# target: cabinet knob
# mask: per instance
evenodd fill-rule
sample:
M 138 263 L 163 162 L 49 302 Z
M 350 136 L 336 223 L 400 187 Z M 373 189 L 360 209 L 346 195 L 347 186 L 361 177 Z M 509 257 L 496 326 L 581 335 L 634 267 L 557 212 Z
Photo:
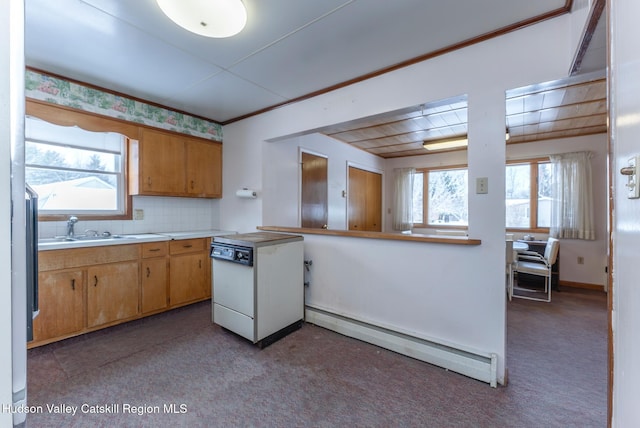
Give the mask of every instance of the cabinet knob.
M 148 267 L 146 267 L 147 275 L 146 273 L 147 279 L 150 275 L 150 268 Z
M 72 290 L 75 290 L 75 279 L 71 279 L 71 286 Z
M 94 275 L 94 287 L 97 287 L 98 283 L 98 279 L 97 275 Z

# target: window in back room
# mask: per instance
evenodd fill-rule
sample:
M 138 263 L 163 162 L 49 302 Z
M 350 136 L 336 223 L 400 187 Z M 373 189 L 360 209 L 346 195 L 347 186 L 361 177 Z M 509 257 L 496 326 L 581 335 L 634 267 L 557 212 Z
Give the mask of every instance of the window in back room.
M 552 165 L 548 159 L 534 159 L 507 164 L 505 175 L 506 179 L 505 185 L 506 201 L 506 227 L 510 229 L 523 229 L 532 230 L 549 228 L 551 213 L 551 201 Z
M 415 175 L 413 197 L 414 205 L 413 216 L 415 225 L 444 227 L 449 226 L 463 227 L 468 225 L 468 200 L 467 167 L 461 168 L 437 169 L 417 169 Z
M 464 227 L 468 225 L 468 171 L 465 166 L 433 169 L 425 168 L 416 170 L 413 185 L 413 218 L 415 226 L 446 228 Z M 506 165 L 505 184 L 506 228 L 517 230 L 547 230 L 550 224 L 551 210 L 551 188 L 553 173 L 553 167 L 548 158 L 515 161 Z
M 116 216 L 123 215 L 125 211 L 126 190 L 124 172 L 126 138 L 120 134 L 104 132 L 91 132 L 75 127 L 58 126 L 35 118 L 27 117 L 25 129 L 25 167 L 26 181 L 39 194 L 39 212 L 41 216 L 54 215 Z

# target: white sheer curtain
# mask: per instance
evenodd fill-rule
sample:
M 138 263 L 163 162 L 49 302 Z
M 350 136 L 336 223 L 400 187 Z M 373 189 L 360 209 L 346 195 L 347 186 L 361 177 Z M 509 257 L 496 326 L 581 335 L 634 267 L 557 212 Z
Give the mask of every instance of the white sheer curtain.
M 410 231 L 413 226 L 413 184 L 415 172 L 415 168 L 399 168 L 394 170 L 395 174 L 394 181 L 394 196 L 393 219 L 393 229 L 400 231 Z
M 592 152 L 576 152 L 549 156 L 553 165 L 552 198 L 550 233 L 551 237 L 560 238 L 595 240 L 593 213 L 593 195 L 591 162 Z

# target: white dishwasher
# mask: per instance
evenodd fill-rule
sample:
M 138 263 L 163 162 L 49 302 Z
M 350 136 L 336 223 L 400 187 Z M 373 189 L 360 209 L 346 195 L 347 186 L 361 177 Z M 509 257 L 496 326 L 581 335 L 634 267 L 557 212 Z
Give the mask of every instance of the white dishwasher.
M 215 236 L 211 245 L 212 271 L 212 318 L 213 322 L 247 339 L 261 347 L 267 346 L 287 334 L 301 327 L 304 314 L 304 291 L 303 236 L 269 232 L 255 232 L 253 233 Z

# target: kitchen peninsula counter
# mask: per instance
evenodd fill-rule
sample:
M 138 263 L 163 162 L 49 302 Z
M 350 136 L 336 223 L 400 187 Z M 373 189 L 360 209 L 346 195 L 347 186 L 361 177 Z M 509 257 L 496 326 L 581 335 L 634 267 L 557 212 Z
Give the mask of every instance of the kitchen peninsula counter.
M 256 228 L 265 231 L 278 232 L 334 236 L 375 239 L 401 241 L 408 241 L 429 243 L 442 244 L 465 245 L 472 246 L 481 245 L 481 240 L 470 238 L 463 236 L 454 236 L 419 234 L 388 233 L 378 232 L 321 229 L 273 226 L 260 226 Z

